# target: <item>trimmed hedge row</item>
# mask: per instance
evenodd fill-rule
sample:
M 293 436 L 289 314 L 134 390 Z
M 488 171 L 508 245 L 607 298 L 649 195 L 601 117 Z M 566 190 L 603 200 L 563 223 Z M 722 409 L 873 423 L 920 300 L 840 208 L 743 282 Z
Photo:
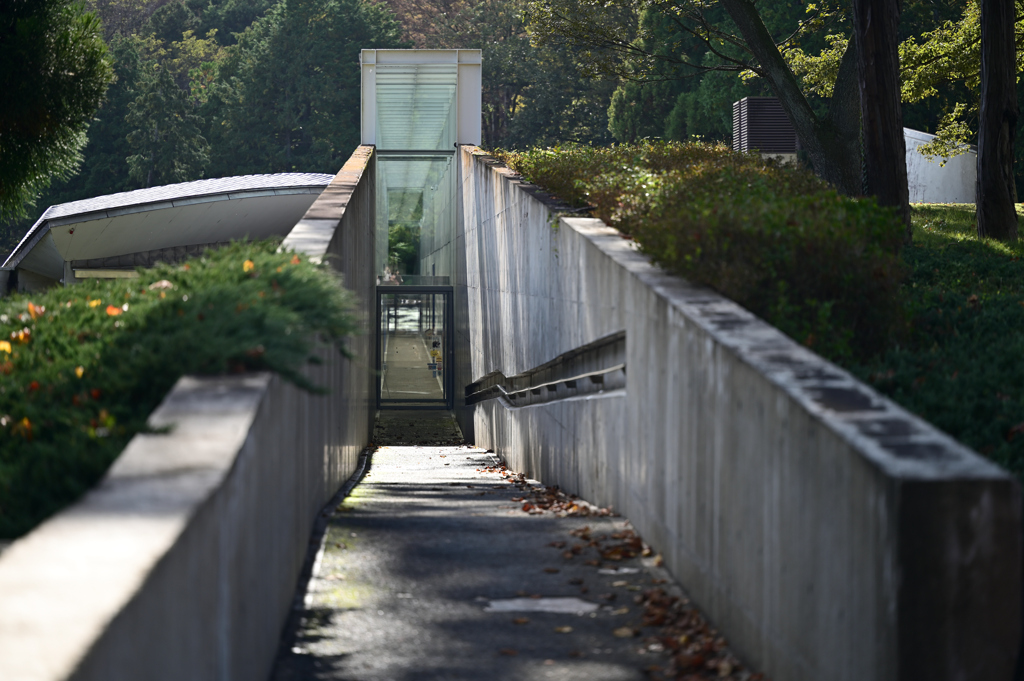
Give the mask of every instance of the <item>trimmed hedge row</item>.
M 898 254 L 904 233 L 895 212 L 870 200 L 843 197 L 805 170 L 781 166 L 756 154 L 736 153 L 724 146 L 699 143 L 645 142 L 606 148 L 571 146 L 552 149 L 495 153 L 512 169 L 575 206 L 593 205 L 593 214 L 636 240 L 641 250 L 666 269 L 728 296 L 798 340 L 832 358 L 864 358 L 879 352 L 893 335 L 903 333 L 904 313 L 898 293 L 906 272 Z
M 19 295 L 0 301 L 0 538 L 16 538 L 87 491 L 99 479 L 135 433 L 146 430 L 146 419 L 181 375 L 273 370 L 306 389 L 319 390 L 300 374 L 303 364 L 316 360 L 312 352 L 316 338 L 336 344 L 354 331 L 351 299 L 329 267 L 315 266 L 296 254 L 277 252 L 278 242 L 236 243 L 181 264 L 139 271 L 139 279 L 95 281 L 30 295 Z

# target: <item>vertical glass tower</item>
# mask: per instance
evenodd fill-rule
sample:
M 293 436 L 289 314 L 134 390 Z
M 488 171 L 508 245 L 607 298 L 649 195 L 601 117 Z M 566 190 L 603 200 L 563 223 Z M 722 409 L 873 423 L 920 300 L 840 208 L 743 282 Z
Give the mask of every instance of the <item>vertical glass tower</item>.
M 377 167 L 377 240 L 376 271 L 382 282 L 397 281 L 404 285 L 450 285 L 454 270 L 454 248 L 456 174 L 455 153 L 458 144 L 480 144 L 480 74 L 481 58 L 479 50 L 363 50 L 361 57 L 363 78 L 362 143 L 376 145 Z
M 452 300 L 456 261 L 455 246 L 457 174 L 457 147 L 461 144 L 479 144 L 481 131 L 480 50 L 363 50 L 361 57 L 362 79 L 362 143 L 376 146 L 376 244 L 375 269 L 377 276 L 379 407 L 406 408 L 451 405 Z

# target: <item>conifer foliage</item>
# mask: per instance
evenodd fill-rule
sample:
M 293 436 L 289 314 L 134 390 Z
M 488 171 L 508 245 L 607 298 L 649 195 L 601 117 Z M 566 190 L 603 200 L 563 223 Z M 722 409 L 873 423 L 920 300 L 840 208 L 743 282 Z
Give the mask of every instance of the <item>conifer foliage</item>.
M 82 12 L 82 6 L 62 0 L 5 0 L 0 6 L 0 89 L 5 99 L 0 111 L 0 219 L 23 216 L 27 206 L 38 192 L 48 186 L 52 177 L 68 178 L 78 166 L 88 124 L 112 78 L 111 65 L 96 16 Z

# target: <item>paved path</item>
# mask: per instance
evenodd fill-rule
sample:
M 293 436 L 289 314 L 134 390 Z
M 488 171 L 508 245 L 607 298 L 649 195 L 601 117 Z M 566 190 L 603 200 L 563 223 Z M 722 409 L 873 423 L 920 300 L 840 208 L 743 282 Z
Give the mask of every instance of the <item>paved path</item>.
M 624 681 L 650 678 L 645 669 L 667 666 L 668 657 L 640 636 L 644 610 L 633 601 L 640 592 L 662 582 L 665 574 L 640 557 L 606 560 L 598 551 L 621 546 L 609 537 L 628 532 L 628 522 L 618 517 L 558 517 L 553 513 L 524 513 L 531 488 L 511 484 L 496 471 L 494 455 L 462 444 L 450 415 L 439 420 L 410 412 L 394 413 L 378 427 L 377 442 L 414 441 L 420 446 L 381 446 L 374 454 L 366 476 L 331 516 L 314 574 L 307 587 L 302 611 L 284 640 L 272 680 L 329 679 L 393 681 L 443 679 Z M 529 612 L 538 608 L 562 609 L 566 612 Z
M 386 353 L 386 369 L 382 385 L 382 397 L 389 399 L 429 399 L 444 400 L 442 383 L 428 366 L 431 361 L 428 349 L 423 337 L 418 334 L 389 334 Z

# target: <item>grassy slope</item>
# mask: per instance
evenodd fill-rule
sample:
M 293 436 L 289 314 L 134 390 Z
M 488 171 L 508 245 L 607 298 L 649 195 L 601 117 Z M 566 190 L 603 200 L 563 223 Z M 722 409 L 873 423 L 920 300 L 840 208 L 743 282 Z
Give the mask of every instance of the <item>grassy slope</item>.
M 890 397 L 983 454 L 1024 478 L 1024 259 L 1024 242 L 1010 245 L 976 239 L 973 204 L 934 205 L 916 205 L 913 212 L 914 246 L 904 249 L 903 256 L 911 271 L 904 288 L 910 312 L 910 330 L 906 338 L 872 361 L 848 367 Z

